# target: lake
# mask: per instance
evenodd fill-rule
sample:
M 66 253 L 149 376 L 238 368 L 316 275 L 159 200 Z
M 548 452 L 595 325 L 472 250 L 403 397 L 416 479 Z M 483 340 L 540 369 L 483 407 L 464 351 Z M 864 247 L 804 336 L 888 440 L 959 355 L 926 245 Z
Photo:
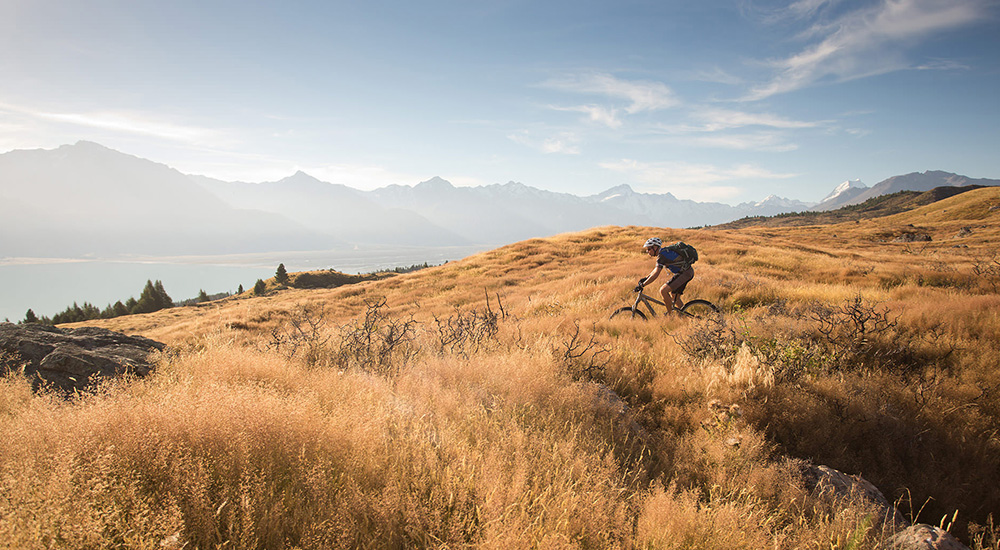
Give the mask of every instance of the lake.
M 272 278 L 279 263 L 284 263 L 288 272 L 329 269 L 356 274 L 426 263 L 436 265 L 462 258 L 488 248 L 483 246 L 426 248 L 422 247 L 371 247 L 351 250 L 297 251 L 221 256 L 189 256 L 185 257 L 74 260 L 52 259 L 0 259 L 0 320 L 21 321 L 30 307 L 37 316 L 51 316 L 64 310 L 75 302 L 81 305 L 86 301 L 102 309 L 118 300 L 125 301 L 130 297 L 138 298 L 147 280 L 161 280 L 165 290 L 175 302 L 197 297 L 202 289 L 209 295 L 224 292 L 235 293 L 240 285 L 250 290 L 258 279 Z

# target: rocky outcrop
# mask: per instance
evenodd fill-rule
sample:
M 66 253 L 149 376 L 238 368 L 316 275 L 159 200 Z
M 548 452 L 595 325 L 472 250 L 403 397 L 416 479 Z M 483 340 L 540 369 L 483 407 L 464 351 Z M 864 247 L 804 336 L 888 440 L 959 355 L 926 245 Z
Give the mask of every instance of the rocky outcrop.
M 66 329 L 36 324 L 18 325 L 10 323 L 0 323 L 0 374 L 7 375 L 12 372 L 22 371 L 32 382 L 35 387 L 50 387 L 69 393 L 90 389 L 102 380 L 127 374 L 144 377 L 153 368 L 147 359 L 151 351 L 165 349 L 164 344 L 143 337 L 129 336 L 104 329 L 93 327 Z
M 859 499 L 872 505 L 879 513 L 879 523 L 891 532 L 897 531 L 908 527 L 909 523 L 875 486 L 860 476 L 849 475 L 832 468 L 821 465 L 808 465 L 803 468 L 802 473 L 808 488 L 821 497 L 835 499 Z
M 893 550 L 969 550 L 969 548 L 943 529 L 925 524 L 915 524 L 897 533 L 889 539 L 888 546 Z

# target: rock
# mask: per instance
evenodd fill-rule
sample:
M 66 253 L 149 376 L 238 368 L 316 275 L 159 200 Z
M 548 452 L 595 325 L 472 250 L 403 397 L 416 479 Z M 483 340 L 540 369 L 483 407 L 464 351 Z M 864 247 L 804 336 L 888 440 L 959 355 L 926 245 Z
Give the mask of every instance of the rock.
M 585 387 L 593 392 L 595 400 L 597 406 L 606 410 L 613 419 L 616 432 L 627 440 L 635 442 L 647 442 L 651 440 L 651 435 L 633 419 L 628 404 L 611 388 L 603 384 L 595 383 L 585 383 Z
M 895 531 L 908 527 L 909 523 L 896 509 L 875 486 L 860 476 L 846 474 L 835 469 L 822 465 L 808 465 L 803 468 L 802 473 L 808 487 L 816 494 L 830 498 L 839 499 L 859 498 L 873 505 L 879 512 L 879 523 L 890 530 Z
M 10 323 L 0 323 L 0 374 L 4 375 L 21 369 L 31 380 L 36 389 L 41 386 L 50 386 L 68 393 L 90 389 L 102 380 L 123 375 L 145 376 L 152 369 L 147 357 L 151 351 L 165 349 L 164 344 L 143 337 L 129 336 L 104 329 L 93 327 L 66 329 L 36 324 L 17 325 Z
M 893 240 L 896 242 L 929 242 L 933 240 L 929 234 L 916 233 L 903 233 Z
M 896 550 L 969 550 L 969 548 L 943 529 L 925 524 L 915 524 L 897 533 L 888 540 L 889 548 Z

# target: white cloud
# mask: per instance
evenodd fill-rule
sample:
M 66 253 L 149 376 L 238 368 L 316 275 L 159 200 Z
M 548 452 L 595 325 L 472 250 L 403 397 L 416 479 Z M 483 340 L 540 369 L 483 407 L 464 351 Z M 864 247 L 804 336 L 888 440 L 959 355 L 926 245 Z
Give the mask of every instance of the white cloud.
M 705 147 L 740 150 L 749 150 L 771 152 L 787 152 L 799 149 L 796 144 L 786 142 L 782 137 L 773 133 L 752 133 L 748 134 L 728 134 L 708 136 L 700 136 L 688 139 L 688 143 Z
M 934 34 L 956 29 L 976 22 L 985 14 L 986 0 L 882 0 L 878 5 L 849 12 L 830 22 L 815 25 L 802 35 L 819 37 L 820 41 L 791 56 L 769 63 L 778 73 L 769 82 L 753 89 L 745 99 L 757 100 L 799 89 L 827 79 L 843 81 L 911 68 L 916 64 L 907 60 L 904 54 L 909 47 Z M 797 3 L 803 16 L 814 14 L 824 2 L 803 0 Z
M 642 80 L 628 81 L 606 74 L 587 74 L 551 79 L 543 83 L 543 87 L 575 94 L 600 96 L 608 100 L 624 101 L 624 106 L 604 106 L 592 104 L 565 107 L 561 106 L 551 106 L 553 110 L 582 112 L 588 115 L 589 120 L 615 128 L 621 125 L 620 114 L 632 115 L 644 112 L 665 109 L 677 106 L 680 102 L 669 87 L 662 83 Z
M 813 128 L 824 126 L 825 122 L 795 120 L 769 113 L 757 113 L 717 108 L 700 108 L 691 111 L 689 115 L 692 121 L 688 123 L 652 126 L 654 132 L 674 136 L 683 136 L 684 144 L 727 149 L 764 151 L 771 152 L 785 152 L 797 149 L 797 145 L 787 142 L 789 131 Z M 767 129 L 755 131 L 735 133 L 729 131 L 753 127 Z
M 750 126 L 761 126 L 780 129 L 800 129 L 817 127 L 822 123 L 795 120 L 768 113 L 753 113 L 727 109 L 718 109 L 710 108 L 693 111 L 692 117 L 704 121 L 703 131 L 714 131 L 739 128 Z
M 669 192 L 680 198 L 704 201 L 718 201 L 734 198 L 742 192 L 741 188 L 735 185 L 722 183 L 751 179 L 783 179 L 796 176 L 796 174 L 775 173 L 749 164 L 744 164 L 726 168 L 712 165 L 681 162 L 657 162 L 649 163 L 628 159 L 623 159 L 619 161 L 600 163 L 601 168 L 633 176 L 637 181 L 645 185 L 647 190 L 663 193 Z
M 137 135 L 157 138 L 189 145 L 209 145 L 218 146 L 235 142 L 233 138 L 220 131 L 176 122 L 159 115 L 138 112 L 120 111 L 58 112 L 27 106 L 0 103 L 0 109 L 16 116 L 20 119 L 23 126 L 34 128 L 35 132 L 51 135 L 64 134 L 68 136 L 79 136 L 79 128 L 95 129 L 119 135 Z M 64 141 L 75 141 L 75 138 L 69 137 Z
M 579 143 L 579 136 L 572 132 L 560 132 L 553 136 L 541 137 L 536 137 L 531 131 L 526 130 L 507 135 L 507 137 L 516 143 L 532 148 L 547 154 L 561 154 L 576 155 L 580 154 Z
M 579 112 L 586 114 L 589 120 L 613 128 L 617 128 L 621 126 L 622 122 L 619 116 L 620 111 L 616 109 L 603 107 L 596 105 L 582 105 L 573 107 L 550 106 L 549 108 L 556 111 Z

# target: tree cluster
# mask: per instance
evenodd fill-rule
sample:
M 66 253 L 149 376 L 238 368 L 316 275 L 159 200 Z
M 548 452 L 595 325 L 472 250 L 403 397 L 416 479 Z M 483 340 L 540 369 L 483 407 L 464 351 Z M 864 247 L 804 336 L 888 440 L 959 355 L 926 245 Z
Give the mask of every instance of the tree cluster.
M 82 306 L 75 302 L 63 311 L 54 315 L 50 318 L 43 316 L 39 318 L 30 308 L 27 312 L 23 322 L 28 323 L 36 322 L 51 325 L 86 321 L 94 319 L 107 319 L 137 313 L 147 313 L 174 306 L 172 299 L 166 292 L 161 281 L 155 282 L 148 280 L 138 300 L 133 297 L 128 298 L 124 303 L 119 300 L 113 304 L 109 304 L 103 310 L 85 301 Z

